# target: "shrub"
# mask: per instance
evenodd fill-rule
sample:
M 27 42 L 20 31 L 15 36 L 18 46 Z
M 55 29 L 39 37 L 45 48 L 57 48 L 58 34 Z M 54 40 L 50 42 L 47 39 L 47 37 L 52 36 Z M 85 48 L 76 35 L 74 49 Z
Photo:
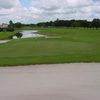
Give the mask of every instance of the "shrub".
M 24 35 L 23 34 L 19 32 L 15 34 L 18 38 L 20 38 Z
M 13 30 L 15 29 L 10 27 L 6 30 L 11 32 L 15 31 Z
M 0 32 L 4 31 L 2 30 L 4 29 L 0 28 Z

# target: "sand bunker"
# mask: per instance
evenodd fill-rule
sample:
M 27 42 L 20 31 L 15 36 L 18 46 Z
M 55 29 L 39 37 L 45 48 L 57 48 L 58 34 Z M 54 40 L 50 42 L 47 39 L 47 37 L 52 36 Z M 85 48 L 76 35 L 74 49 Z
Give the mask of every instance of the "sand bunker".
M 0 100 L 100 100 L 100 66 L 99 62 L 98 64 L 89 63 L 91 64 L 63 64 L 45 65 L 39 65 L 27 66 L 13 67 L 3 68 L 5 67 L 0 68 Z

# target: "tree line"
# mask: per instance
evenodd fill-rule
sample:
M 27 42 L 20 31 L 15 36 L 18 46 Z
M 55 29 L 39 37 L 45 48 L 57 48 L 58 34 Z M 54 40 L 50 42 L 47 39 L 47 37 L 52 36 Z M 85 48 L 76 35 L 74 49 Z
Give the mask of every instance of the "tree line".
M 100 28 L 100 19 L 96 18 L 91 21 L 85 20 L 60 20 L 58 19 L 54 21 L 43 22 L 35 24 L 23 24 L 20 22 L 13 23 L 12 19 L 11 21 L 10 19 L 9 24 L 7 30 L 8 31 L 13 31 L 17 28 L 26 27 L 24 26 L 35 27 L 77 27 L 92 28 L 96 28 L 96 29 Z M 0 31 L 2 31 L 4 30 L 0 28 Z
M 44 22 L 39 23 L 35 24 L 23 24 L 19 22 L 15 23 L 12 22 L 14 21 L 9 21 L 9 24 L 10 28 L 20 28 L 25 26 L 29 26 L 34 27 L 34 26 L 43 27 L 78 27 L 91 28 L 100 28 L 100 19 L 96 18 L 91 21 L 85 20 L 60 20 L 58 19 L 54 21 Z
M 82 20 L 60 20 L 58 19 L 54 21 L 44 22 L 38 23 L 37 26 L 48 27 L 78 27 L 91 28 L 100 28 L 100 19 L 93 19 L 92 21 Z

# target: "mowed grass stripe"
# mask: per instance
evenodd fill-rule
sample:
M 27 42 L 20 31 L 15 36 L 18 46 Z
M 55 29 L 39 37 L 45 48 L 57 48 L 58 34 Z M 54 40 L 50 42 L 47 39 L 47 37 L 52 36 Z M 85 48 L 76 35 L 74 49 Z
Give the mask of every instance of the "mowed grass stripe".
M 100 30 L 92 29 L 84 29 L 74 28 L 76 29 L 70 28 L 45 28 L 40 28 L 39 31 L 40 33 L 49 35 L 50 36 L 59 36 L 62 38 L 34 38 L 36 39 L 31 38 L 27 39 L 23 39 L 13 40 L 5 44 L 0 44 L 0 65 L 8 66 L 11 65 L 19 65 L 38 64 L 52 64 L 56 63 L 81 62 L 100 62 Z

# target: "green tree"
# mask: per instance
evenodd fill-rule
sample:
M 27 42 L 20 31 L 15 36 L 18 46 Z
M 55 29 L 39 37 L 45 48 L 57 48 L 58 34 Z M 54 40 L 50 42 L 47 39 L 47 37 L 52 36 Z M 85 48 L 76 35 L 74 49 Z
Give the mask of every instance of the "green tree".
M 95 28 L 99 28 L 100 26 L 100 19 L 93 19 L 92 24 L 93 27 Z
M 10 19 L 9 24 L 7 31 L 14 31 L 14 25 L 12 19 L 11 21 Z
M 13 28 L 13 24 L 14 25 L 12 20 L 9 21 L 9 25 L 12 29 Z
M 22 26 L 23 25 L 19 22 L 15 23 L 15 25 L 16 28 L 21 28 Z

